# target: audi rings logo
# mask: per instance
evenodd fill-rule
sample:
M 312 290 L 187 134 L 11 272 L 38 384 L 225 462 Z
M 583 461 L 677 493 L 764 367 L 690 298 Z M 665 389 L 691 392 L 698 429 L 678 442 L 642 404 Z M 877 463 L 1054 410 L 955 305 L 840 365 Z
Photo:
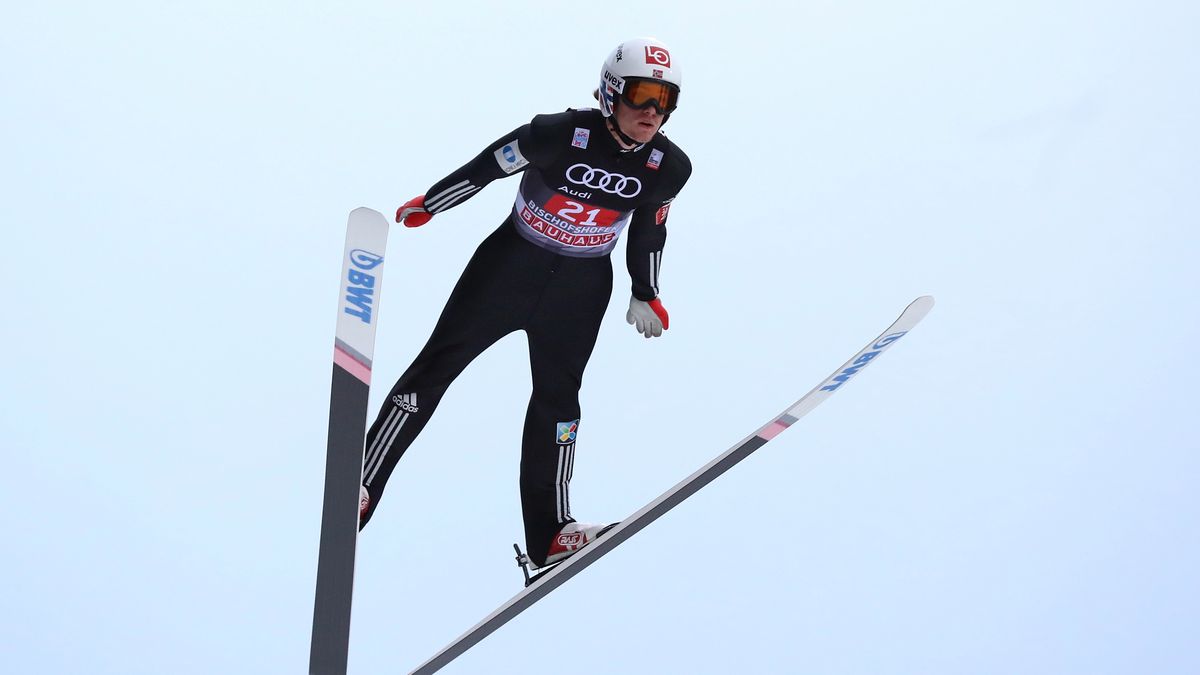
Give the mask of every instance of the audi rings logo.
M 566 173 L 567 179 L 573 183 L 622 197 L 631 198 L 639 194 L 642 188 L 640 180 L 635 177 L 630 177 L 593 168 L 586 164 L 579 163 L 570 167 Z

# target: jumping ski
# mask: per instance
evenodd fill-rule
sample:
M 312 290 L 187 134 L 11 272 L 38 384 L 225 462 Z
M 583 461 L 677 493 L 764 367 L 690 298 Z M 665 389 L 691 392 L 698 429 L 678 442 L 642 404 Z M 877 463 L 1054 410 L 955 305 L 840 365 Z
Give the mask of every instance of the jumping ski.
M 383 215 L 369 208 L 358 208 L 350 213 L 344 250 L 334 352 L 323 507 L 309 666 L 310 675 L 340 675 L 346 674 L 356 540 L 358 532 L 359 501 L 369 389 L 388 225 Z
M 532 578 L 527 577 L 527 586 L 499 608 L 416 669 L 409 675 L 426 675 L 436 672 L 477 643 L 617 546 L 679 504 L 771 440 L 829 397 L 915 326 L 932 308 L 934 301 L 931 296 L 922 296 L 913 301 L 890 327 L 832 374 L 782 413 L 653 501 L 553 568 Z M 518 546 L 518 565 L 523 557 Z

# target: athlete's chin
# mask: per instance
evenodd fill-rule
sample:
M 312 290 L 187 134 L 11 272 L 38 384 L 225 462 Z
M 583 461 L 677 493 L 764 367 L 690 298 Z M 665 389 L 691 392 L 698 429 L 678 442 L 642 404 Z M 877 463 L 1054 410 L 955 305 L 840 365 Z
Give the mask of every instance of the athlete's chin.
M 658 130 L 658 125 L 654 124 L 647 124 L 639 123 L 635 126 L 634 133 L 630 135 L 640 143 L 647 143 L 653 139 Z

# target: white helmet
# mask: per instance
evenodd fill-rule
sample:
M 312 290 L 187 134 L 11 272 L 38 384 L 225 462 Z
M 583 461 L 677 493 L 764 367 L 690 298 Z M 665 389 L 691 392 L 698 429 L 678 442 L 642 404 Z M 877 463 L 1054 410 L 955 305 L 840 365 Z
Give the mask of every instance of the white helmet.
M 667 116 L 675 109 L 682 81 L 681 71 L 667 47 L 655 38 L 637 38 L 628 40 L 617 46 L 604 62 L 597 96 L 603 117 L 612 116 L 617 99 L 622 97 L 628 105 L 638 108 L 653 105 Z

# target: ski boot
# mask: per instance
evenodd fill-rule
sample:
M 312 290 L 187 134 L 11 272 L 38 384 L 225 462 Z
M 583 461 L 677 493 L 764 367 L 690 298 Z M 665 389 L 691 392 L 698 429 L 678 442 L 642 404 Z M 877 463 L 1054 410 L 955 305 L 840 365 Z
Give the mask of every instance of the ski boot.
M 572 555 L 610 530 L 620 523 L 614 523 L 606 525 L 572 522 L 567 524 L 552 538 L 545 562 L 541 565 L 537 565 L 520 549 L 519 545 L 513 544 L 517 554 L 516 560 L 525 578 L 525 585 L 529 586 Z

